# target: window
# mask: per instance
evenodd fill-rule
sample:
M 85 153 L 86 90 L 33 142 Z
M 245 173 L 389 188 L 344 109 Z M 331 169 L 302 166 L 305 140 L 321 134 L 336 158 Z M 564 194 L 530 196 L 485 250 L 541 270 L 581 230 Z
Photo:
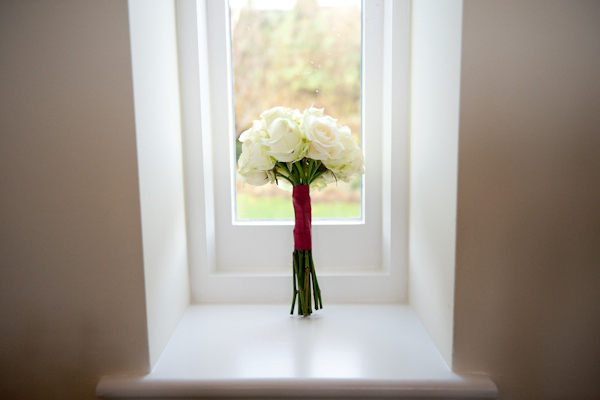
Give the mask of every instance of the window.
M 361 143 L 361 79 L 362 9 L 360 0 L 318 0 L 304 1 L 290 0 L 266 1 L 230 0 L 229 22 L 231 36 L 231 65 L 233 85 L 232 95 L 234 123 L 233 135 L 235 140 L 257 120 L 262 112 L 276 106 L 284 106 L 301 111 L 309 107 L 323 108 L 327 114 L 337 119 L 340 126 L 349 126 L 356 143 Z M 293 219 L 294 215 L 290 191 L 271 184 L 260 186 L 244 185 L 239 178 L 235 184 L 235 221 L 263 219 Z M 359 175 L 349 183 L 339 181 L 322 191 L 314 190 L 311 195 L 313 219 L 360 219 L 362 215 L 362 181 Z M 236 159 L 241 151 L 241 143 L 236 140 Z
M 180 18 L 181 73 L 184 122 L 190 119 L 189 128 L 185 125 L 186 183 L 190 248 L 205 246 L 208 256 L 190 254 L 194 297 L 196 301 L 289 301 L 293 221 L 238 223 L 232 216 L 234 197 L 231 183 L 235 176 L 232 147 L 231 79 L 229 63 L 227 6 L 224 1 L 197 1 L 195 26 L 184 26 L 184 20 Z M 354 301 L 391 301 L 405 297 L 405 245 L 391 247 L 392 242 L 406 243 L 407 118 L 390 106 L 393 102 L 408 109 L 408 1 L 404 2 L 393 2 L 367 1 L 363 3 L 363 22 L 362 122 L 365 140 L 363 144 L 367 170 L 364 182 L 364 217 L 358 221 L 313 221 L 313 249 L 320 282 L 324 288 L 325 302 Z M 402 60 L 393 75 L 391 65 L 393 60 Z M 391 241 L 393 235 L 403 239 Z M 181 2 L 179 8 L 189 3 Z M 180 9 L 179 16 L 186 14 Z

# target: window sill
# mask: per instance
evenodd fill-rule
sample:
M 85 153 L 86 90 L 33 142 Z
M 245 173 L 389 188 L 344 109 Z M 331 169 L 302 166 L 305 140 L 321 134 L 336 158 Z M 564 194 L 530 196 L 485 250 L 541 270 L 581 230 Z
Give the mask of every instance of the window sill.
M 218 398 L 317 398 L 329 397 L 360 398 L 461 398 L 494 399 L 498 393 L 495 385 L 486 375 L 465 375 L 453 373 L 444 362 L 410 307 L 405 305 L 328 305 L 307 318 L 289 315 L 289 305 L 192 305 L 188 309 L 153 371 L 148 375 L 140 377 L 105 377 L 99 383 L 96 394 L 103 398 L 209 397 Z

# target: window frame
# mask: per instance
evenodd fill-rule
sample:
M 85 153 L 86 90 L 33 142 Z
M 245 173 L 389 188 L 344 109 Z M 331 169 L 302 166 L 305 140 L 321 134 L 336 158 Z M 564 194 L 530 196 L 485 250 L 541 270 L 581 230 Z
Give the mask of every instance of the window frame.
M 361 200 L 360 207 L 360 216 L 356 217 L 342 218 L 315 218 L 313 214 L 312 226 L 355 225 L 365 224 L 365 201 L 364 178 L 360 183 Z M 237 199 L 235 194 L 232 194 L 232 223 L 234 226 L 239 225 L 262 225 L 266 226 L 281 225 L 293 225 L 294 221 L 293 217 L 288 218 L 270 219 L 246 219 L 237 217 L 235 210 L 237 206 Z M 228 44 L 230 48 L 227 54 L 231 54 L 231 47 L 233 46 L 232 27 L 227 24 L 226 30 L 229 36 L 214 38 L 216 45 L 219 46 L 219 42 Z M 234 124 L 234 93 L 233 85 L 227 89 L 231 96 L 229 102 L 231 105 L 230 122 Z M 381 192 L 376 190 L 368 192 L 370 198 L 369 203 L 379 204 L 381 199 L 377 195 Z M 374 36 L 371 31 L 369 35 L 365 35 L 363 27 L 364 25 L 363 17 L 361 14 L 361 30 L 360 34 L 361 40 L 361 57 L 362 59 L 364 46 L 362 42 L 365 36 Z M 361 147 L 364 152 L 364 124 L 361 123 L 362 128 L 360 132 L 353 131 L 352 134 L 360 134 L 362 143 Z M 235 154 L 235 142 L 231 136 L 229 136 L 230 140 L 229 145 L 232 149 L 230 155 Z M 364 116 L 363 98 L 359 100 L 360 106 L 361 120 L 364 120 Z M 236 177 L 235 168 L 233 166 L 231 179 L 234 186 L 236 183 Z M 214 21 L 223 17 L 216 12 L 208 21 Z M 361 90 L 364 85 L 362 63 L 359 67 L 361 70 Z M 329 114 L 325 108 L 325 113 L 335 118 L 344 119 L 345 116 Z M 368 121 L 378 119 L 372 113 L 367 118 Z M 334 189 L 335 184 L 331 182 L 328 186 L 326 191 Z M 376 142 L 380 132 L 377 132 L 371 143 Z M 231 74 L 228 78 L 228 83 L 232 84 L 234 80 Z M 230 125 L 227 130 L 233 134 L 235 129 Z M 233 64 L 232 60 L 228 59 L 229 68 L 233 68 Z M 235 159 L 231 157 L 230 165 L 235 165 Z M 375 51 L 371 51 L 375 56 L 371 58 L 377 58 L 377 48 Z M 353 0 L 360 3 L 362 8 L 363 0 Z M 222 3 L 231 3 L 232 0 L 226 0 Z M 210 3 L 219 3 L 219 7 L 222 2 L 210 1 Z M 222 66 L 216 70 L 226 70 Z M 335 232 L 329 232 L 325 235 L 335 234 Z M 290 210 L 291 208 L 291 191 L 290 193 Z M 230 18 L 227 18 L 227 23 L 231 22 Z M 251 126 L 246 126 L 243 130 Z M 232 70 L 228 71 L 232 74 Z
M 232 109 L 229 105 L 230 80 L 212 73 L 220 68 L 216 63 L 214 53 L 221 60 L 229 56 L 228 51 L 209 41 L 208 29 L 213 29 L 212 6 L 222 1 L 202 0 L 179 0 L 177 4 L 184 143 L 189 254 L 193 302 L 286 302 L 290 300 L 290 271 L 285 268 L 273 269 L 260 266 L 266 258 L 291 262 L 292 237 L 290 220 L 268 226 L 261 224 L 243 225 L 249 235 L 265 237 L 263 231 L 268 229 L 270 240 L 267 251 L 244 241 L 236 241 L 235 248 L 218 233 L 222 224 L 215 212 L 223 202 L 222 182 L 228 182 L 235 173 L 232 161 L 227 169 L 215 167 L 215 160 L 224 158 L 213 150 L 217 147 L 212 132 L 230 131 Z M 343 249 L 348 237 L 358 235 L 349 231 L 365 226 L 354 222 L 344 222 L 333 227 L 333 233 L 320 233 L 322 221 L 316 221 L 313 234 L 316 254 L 323 258 L 332 257 L 326 261 L 316 260 L 320 282 L 324 290 L 324 302 L 404 301 L 406 297 L 408 194 L 408 71 L 410 2 L 386 0 L 382 2 L 364 2 L 363 30 L 378 23 L 383 26 L 381 39 L 374 41 L 373 47 L 379 45 L 382 62 L 370 76 L 367 63 L 362 83 L 364 89 L 375 84 L 368 79 L 379 80 L 380 92 L 365 90 L 363 103 L 374 104 L 377 111 L 370 117 L 363 115 L 363 128 L 382 132 L 378 146 L 365 142 L 368 173 L 379 176 L 371 182 L 369 177 L 363 186 L 381 195 L 379 200 L 371 203 L 374 210 L 366 209 L 364 215 L 368 221 L 371 212 L 379 214 L 378 237 L 357 253 L 378 260 L 377 264 L 352 268 L 347 261 L 356 257 L 328 247 L 319 248 L 320 238 L 332 238 Z M 221 259 L 223 252 L 233 253 L 237 258 L 233 268 Z M 381 19 L 368 17 L 372 7 L 382 7 Z M 227 107 L 228 118 L 219 117 L 214 109 Z M 233 193 L 229 193 L 227 201 L 232 202 Z M 226 85 L 227 91 L 214 89 Z M 381 163 L 368 161 L 380 159 Z M 330 260 L 338 261 L 333 266 Z M 363 46 L 368 50 L 369 42 Z

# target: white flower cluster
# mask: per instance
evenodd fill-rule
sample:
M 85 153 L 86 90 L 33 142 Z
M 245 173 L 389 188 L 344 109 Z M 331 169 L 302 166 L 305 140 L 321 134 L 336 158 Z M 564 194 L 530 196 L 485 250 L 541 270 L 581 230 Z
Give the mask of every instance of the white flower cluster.
M 282 107 L 276 107 L 260 114 L 261 119 L 254 121 L 252 127 L 241 134 L 239 139 L 242 144 L 242 153 L 238 160 L 238 176 L 246 183 L 257 186 L 275 182 L 277 176 L 286 177 L 288 171 L 294 171 L 293 164 L 304 159 L 304 166 L 311 160 L 317 161 L 321 169 L 326 168 L 310 185 L 314 187 L 322 188 L 333 181 L 340 180 L 347 182 L 355 175 L 364 173 L 364 159 L 362 151 L 353 138 L 349 127 L 337 127 L 337 120 L 323 114 L 323 109 L 310 108 L 302 112 Z

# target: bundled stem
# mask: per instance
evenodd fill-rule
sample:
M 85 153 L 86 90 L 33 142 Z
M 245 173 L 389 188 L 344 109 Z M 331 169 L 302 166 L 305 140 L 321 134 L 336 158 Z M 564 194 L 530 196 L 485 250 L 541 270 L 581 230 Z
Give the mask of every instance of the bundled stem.
M 311 250 L 294 250 L 293 255 L 293 298 L 291 310 L 292 315 L 295 309 L 296 301 L 298 302 L 298 315 L 309 316 L 312 312 L 312 306 L 314 300 L 314 309 L 317 310 L 322 308 L 321 292 L 319 286 L 316 275 Z M 311 285 L 312 287 L 312 297 L 311 294 Z
M 291 309 L 292 315 L 298 302 L 298 315 L 308 316 L 312 313 L 313 309 L 317 310 L 322 308 L 321 293 L 316 275 L 312 254 L 311 235 L 311 210 L 309 185 L 327 170 L 320 161 L 309 159 L 303 159 L 292 164 L 278 162 L 276 168 L 276 175 L 290 182 L 294 187 L 293 202 L 295 214 L 295 222 L 294 235 L 295 249 L 293 253 L 293 297 Z

